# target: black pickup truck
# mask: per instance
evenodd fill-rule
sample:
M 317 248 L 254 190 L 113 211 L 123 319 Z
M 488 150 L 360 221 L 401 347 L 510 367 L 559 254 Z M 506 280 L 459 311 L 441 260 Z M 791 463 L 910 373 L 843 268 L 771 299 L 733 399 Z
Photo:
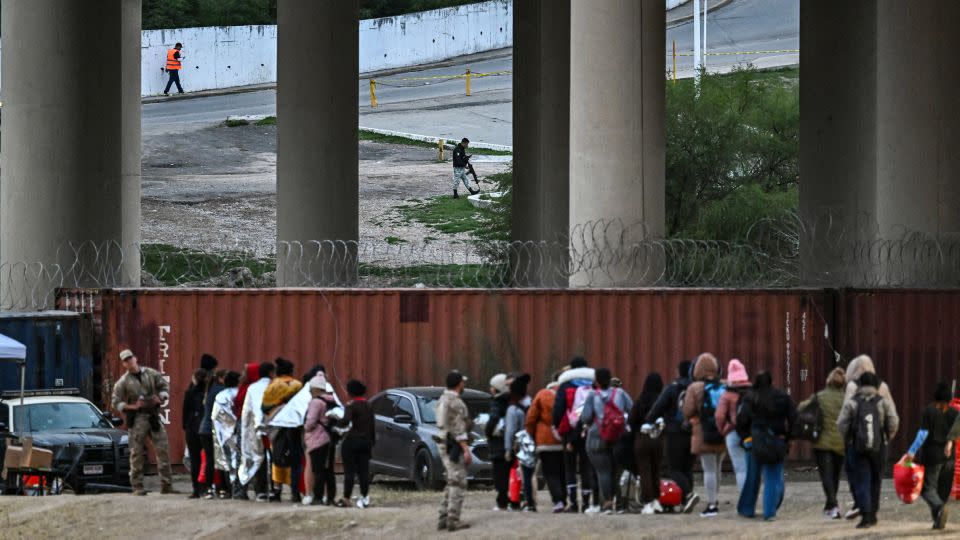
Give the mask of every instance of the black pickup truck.
M 0 392 L 0 471 L 6 445 L 18 445 L 20 437 L 32 437 L 34 446 L 51 450 L 54 456 L 52 468 L 61 471 L 64 486 L 77 494 L 129 486 L 129 450 L 127 433 L 115 427 L 121 424 L 120 419 L 107 416 L 88 400 L 78 396 L 78 391 L 69 389 L 26 391 L 22 406 L 19 391 Z

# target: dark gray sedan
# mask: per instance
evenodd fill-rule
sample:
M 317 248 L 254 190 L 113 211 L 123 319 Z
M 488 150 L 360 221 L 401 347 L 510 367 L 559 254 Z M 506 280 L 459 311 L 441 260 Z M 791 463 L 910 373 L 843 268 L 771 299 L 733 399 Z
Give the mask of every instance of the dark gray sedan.
M 444 388 L 437 387 L 412 387 L 386 390 L 371 398 L 370 402 L 376 417 L 376 429 L 377 441 L 373 448 L 370 466 L 371 475 L 381 475 L 412 480 L 419 489 L 438 489 L 444 486 L 444 473 L 438 448 L 433 436 L 440 432 L 436 426 L 435 409 Z M 486 442 L 482 434 L 491 397 L 488 393 L 472 390 L 465 390 L 462 396 L 475 422 L 474 434 L 471 445 L 473 463 L 468 469 L 468 479 L 489 481 L 491 477 L 491 466 Z

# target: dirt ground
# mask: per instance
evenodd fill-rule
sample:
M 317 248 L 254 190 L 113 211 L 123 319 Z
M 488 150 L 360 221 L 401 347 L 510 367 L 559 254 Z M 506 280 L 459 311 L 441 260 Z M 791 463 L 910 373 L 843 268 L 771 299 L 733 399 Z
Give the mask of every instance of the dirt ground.
M 45 498 L 12 497 L 0 499 L 0 539 L 69 538 L 211 539 L 280 538 L 421 538 L 451 536 L 464 538 L 595 539 L 644 538 L 819 538 L 830 539 L 865 538 L 960 538 L 960 522 L 955 520 L 944 532 L 930 531 L 929 512 L 921 500 L 911 506 L 900 503 L 892 492 L 892 481 L 886 479 L 878 526 L 865 532 L 855 529 L 852 521 L 827 521 L 821 516 L 822 494 L 818 481 L 788 479 L 786 499 L 776 522 L 742 519 L 735 515 L 735 485 L 725 476 L 720 499 L 720 516 L 706 520 L 694 514 L 649 516 L 632 515 L 600 516 L 492 512 L 494 494 L 486 489 L 471 489 L 465 502 L 464 519 L 473 528 L 454 534 L 437 534 L 435 509 L 441 496 L 435 492 L 417 492 L 400 483 L 376 483 L 371 491 L 373 506 L 367 510 L 296 506 L 290 503 L 270 504 L 234 501 L 189 501 L 184 495 L 161 496 L 153 492 L 144 499 L 123 494 L 49 497 Z M 849 495 L 844 485 L 841 503 L 849 503 Z M 185 491 L 189 486 L 182 480 L 177 487 Z M 548 497 L 546 490 L 537 495 L 542 501 Z M 149 478 L 147 488 L 156 483 L 156 478 Z
M 221 125 L 204 127 L 174 134 L 145 132 L 143 139 L 142 172 L 142 242 L 167 244 L 205 250 L 241 249 L 256 251 L 273 250 L 276 240 L 276 126 L 243 126 L 231 128 Z M 436 150 L 363 141 L 359 145 L 360 197 L 360 237 L 362 242 L 383 244 L 388 235 L 415 243 L 437 233 L 418 223 L 405 223 L 397 219 L 395 207 L 411 199 L 421 199 L 449 192 L 452 173 L 450 162 L 436 162 Z M 473 159 L 481 176 L 502 172 L 508 167 L 505 163 L 483 163 L 483 156 Z M 447 243 L 467 239 L 466 235 L 444 235 Z

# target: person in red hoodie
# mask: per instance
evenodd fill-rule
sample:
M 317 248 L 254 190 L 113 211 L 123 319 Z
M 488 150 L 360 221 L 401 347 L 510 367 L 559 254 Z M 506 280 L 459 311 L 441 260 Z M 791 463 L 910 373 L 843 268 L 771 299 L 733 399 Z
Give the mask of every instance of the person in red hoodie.
M 725 383 L 725 390 L 721 397 L 715 415 L 716 423 L 720 433 L 724 436 L 727 450 L 732 462 L 738 487 L 738 491 L 742 491 L 747 475 L 747 459 L 746 452 L 741 443 L 741 438 L 736 429 L 736 418 L 738 405 L 744 394 L 751 388 L 751 384 L 746 369 L 740 360 L 732 359 L 728 364 L 728 377 Z
M 550 493 L 553 504 L 553 513 L 563 512 L 567 503 L 565 488 L 563 445 L 562 441 L 557 437 L 552 425 L 552 416 L 558 385 L 555 378 L 545 388 L 536 394 L 527 413 L 526 422 L 526 431 L 533 436 L 536 444 L 536 454 L 541 464 L 542 472 Z

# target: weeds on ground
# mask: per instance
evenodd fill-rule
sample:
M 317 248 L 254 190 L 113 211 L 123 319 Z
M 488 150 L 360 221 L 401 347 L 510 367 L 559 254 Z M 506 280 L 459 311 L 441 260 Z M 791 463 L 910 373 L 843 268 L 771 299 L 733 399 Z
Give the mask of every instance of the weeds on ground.
M 250 124 L 249 120 L 241 119 L 227 119 L 224 124 L 227 127 L 231 127 L 231 128 L 235 127 L 246 126 Z
M 270 259 L 253 257 L 248 254 L 236 251 L 214 252 L 207 252 L 162 244 L 144 244 L 141 249 L 141 268 L 165 286 L 174 286 L 191 282 L 199 282 L 215 277 L 219 277 L 234 267 L 248 267 L 255 277 L 260 277 L 264 274 L 275 270 L 275 262 Z
M 455 199 L 446 195 L 429 198 L 421 202 L 398 206 L 397 209 L 405 222 L 419 222 L 439 232 L 447 234 L 455 234 L 475 231 L 481 223 L 485 210 L 474 208 L 465 197 Z
M 367 130 L 358 130 L 358 139 L 361 141 L 366 141 L 389 144 L 412 146 L 424 148 L 436 149 L 438 144 L 396 135 L 387 135 Z M 512 156 L 512 152 L 507 151 L 476 148 L 472 148 L 468 151 L 472 154 L 481 155 Z

